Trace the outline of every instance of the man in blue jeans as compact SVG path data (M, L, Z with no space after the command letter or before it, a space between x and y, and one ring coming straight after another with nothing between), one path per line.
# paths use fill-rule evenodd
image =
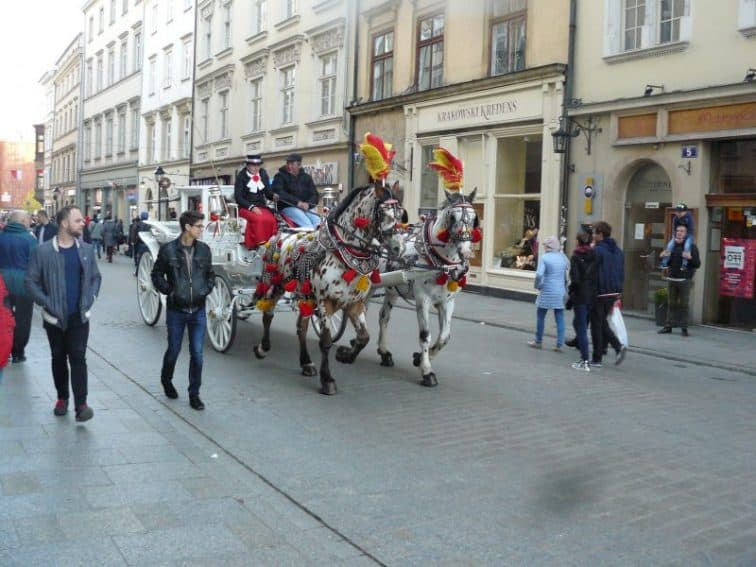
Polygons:
M320 216L314 212L318 202L319 196L311 176L301 169L302 156L298 154L291 154L286 159L286 165L280 168L272 181L272 190L279 197L278 205L282 214L289 218L300 227L309 228L316 228L320 223Z
M194 211L188 211L181 214L179 222L183 232L178 238L162 245L150 276L156 289L167 296L166 320L168 335L168 347L164 356L161 373L161 380L166 396L174 400L179 396L172 383L173 375L183 340L184 328L188 330L190 351L189 382L188 390L190 406L197 411L206 408L199 396L203 363L203 345L206 325L205 300L215 285L215 276L212 265L212 257L210 247L199 240L204 228L204 214Z

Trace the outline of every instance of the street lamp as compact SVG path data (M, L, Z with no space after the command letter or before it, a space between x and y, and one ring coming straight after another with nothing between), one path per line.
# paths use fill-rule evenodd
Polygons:
M598 121L591 114L586 123L582 124L573 118L566 116L560 117L560 125L559 129L552 133L554 153L565 153L568 139L577 137L582 132L587 141L586 150L587 155L591 155L592 139L594 133L601 133L603 129L598 126Z

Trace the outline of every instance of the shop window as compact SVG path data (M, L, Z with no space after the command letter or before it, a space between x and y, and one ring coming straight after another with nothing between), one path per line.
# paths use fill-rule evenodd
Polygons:
M497 144L496 186L494 195L493 254L490 267L526 270L535 270L537 264L541 201L540 188L541 184L542 140L539 136L500 139Z
M434 160L433 151L436 145L424 145L421 150L421 173L419 215L435 213L438 206L438 201L439 181L438 174L427 165Z

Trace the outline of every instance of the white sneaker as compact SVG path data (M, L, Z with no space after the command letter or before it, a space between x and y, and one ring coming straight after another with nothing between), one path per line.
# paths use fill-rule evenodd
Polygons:
M571 364L572 369L588 372L590 372L590 364L588 361L584 360L580 360Z

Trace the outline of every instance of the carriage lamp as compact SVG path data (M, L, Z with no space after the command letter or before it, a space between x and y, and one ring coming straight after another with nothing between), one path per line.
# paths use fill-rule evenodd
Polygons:
M590 115L585 123L582 124L572 117L564 116L560 117L559 122L560 124L559 129L552 133L554 153L565 153L568 139L577 137L581 133L586 137L586 154L591 155L592 141L594 133L602 133L602 128L598 126L599 120Z

